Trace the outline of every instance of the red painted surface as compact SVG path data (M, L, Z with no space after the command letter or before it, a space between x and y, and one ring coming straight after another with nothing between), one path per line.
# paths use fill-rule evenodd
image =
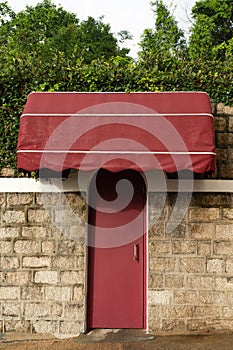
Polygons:
M80 169L86 171L102 168L115 172L128 168L142 172L155 169L161 169L167 172L174 172L185 169L200 173L215 171L214 123L211 114L210 100L207 94L194 92L153 92L151 93L34 93L29 95L20 123L20 128L18 142L18 168L31 171L43 168L48 168L55 171L60 171L72 168ZM92 154L92 150L100 152ZM142 154L143 150L150 154ZM121 152L126 152L123 156Z
M93 225L89 233L89 242L91 246L88 250L88 325L89 329L94 328L145 328L145 297L146 289L145 282L146 244L145 225L146 227L145 193L144 182L140 174L133 171L124 171L120 173L111 173L102 169L97 178L97 187L102 197L109 202L109 208L113 211L115 206L110 203L116 199L115 187L116 183L123 178L130 180L134 187L134 195L131 201L124 209L119 212L113 213L106 213L106 206L97 201L96 205L96 209L89 208L89 223ZM104 235L101 231L101 228L107 228L106 236L108 231L114 230L114 235L117 236L118 226L126 225L135 219L139 215L139 220L124 230L125 238L132 240L123 246L121 241L117 247L117 240L105 238L109 245L115 245L109 248L101 248L101 244L104 245ZM99 231L102 238L98 240ZM90 188L90 193L93 189L93 184ZM120 233L120 237L123 233L119 227ZM96 244L98 247L92 247Z

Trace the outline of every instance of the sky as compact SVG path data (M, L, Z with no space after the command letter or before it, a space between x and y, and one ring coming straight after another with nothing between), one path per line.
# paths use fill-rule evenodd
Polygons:
M52 0L56 5L60 5L65 9L76 14L80 20L85 20L89 16L93 17L97 19L101 16L105 16L103 22L111 24L111 31L115 34L122 30L128 30L133 36L133 40L126 42L126 46L131 49L130 54L131 56L136 57L139 48L137 45L145 28L153 28L154 22L154 17L151 5L150 4L151 0L72 0ZM190 11L196 1L194 0L163 0L166 5L171 6L171 11L175 16L180 26L185 32L186 36L188 36L191 23L190 20ZM21 10L25 9L26 5L30 5L35 6L38 2L42 2L42 0L8 0L8 3L13 10L17 12Z

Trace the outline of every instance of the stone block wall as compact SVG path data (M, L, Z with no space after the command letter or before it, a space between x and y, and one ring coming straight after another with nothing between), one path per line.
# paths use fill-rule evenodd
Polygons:
M0 251L1 257L0 282L0 331L5 332L9 331L47 333L63 336L77 335L85 329L86 312L85 308L86 296L86 247L85 243L86 229L86 209L83 197L78 193L70 193L63 196L52 194L46 196L46 208L41 194L21 194L7 193L0 195ZM160 216L151 227L148 234L149 257L148 302L149 330L155 334L196 333L224 331L228 332L233 330L233 193L219 194L193 194L187 212L179 224L179 211L177 211L174 223L177 227L169 234L166 230L177 194L166 194L166 203ZM149 196L149 209L150 223L154 219L164 195L152 192ZM68 217L64 208L64 199L77 215L78 221L69 226L69 232L61 233L60 220L68 226ZM180 210L186 207L189 199L187 194L182 194Z
M161 334L178 333L215 332L222 331L231 332L233 328L233 194L205 194L195 193L192 197L187 213L182 221L172 233L166 233L166 227L177 194L169 194L166 205L159 221L149 230L149 289L148 293L149 311L149 327L152 332ZM159 194L150 194L150 219L152 221L157 209L157 204L160 200ZM185 204L187 195L183 194L183 201Z
M217 158L217 171L215 177L221 179L233 179L233 107L223 106L225 105L221 103L217 105L213 105L213 110L215 126L215 138Z
M60 196L55 194L47 196L45 209L41 194L20 194L8 193L0 195L0 215L1 219L0 234L0 256L1 261L0 276L0 326L1 332L17 331L22 332L32 332L71 335L78 334L84 330L85 324L85 260L86 248L84 239L79 239L85 237L85 208L82 197L74 193L66 195L65 200L72 205L73 210L77 210L80 225L75 224L75 230L78 238L76 241L72 224L69 231L73 238L61 233L58 225L59 213L64 207Z

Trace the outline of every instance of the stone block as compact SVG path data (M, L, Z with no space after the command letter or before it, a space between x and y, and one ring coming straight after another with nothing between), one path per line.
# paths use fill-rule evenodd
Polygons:
M8 193L7 196L7 203L8 207L21 206L32 204L34 200L34 194L30 193Z
M56 241L49 241L47 240L42 242L42 253L47 254L55 254L56 252L57 246Z
M217 277L215 283L216 289L227 291L229 290L233 290L233 277Z
M221 240L233 240L233 223L231 224L220 224L216 225L216 239Z
M25 237L32 239L39 238L45 238L47 235L47 229L45 227L31 226L22 227L22 236Z
M223 218L226 219L233 220L233 208L228 208L230 209L223 209Z
M31 275L30 271L18 271L14 272L8 272L6 275L6 281L7 285L14 285L16 286L25 285L29 283L31 279Z
M50 304L50 317L54 319L61 318L63 314L63 305L60 303L54 303L54 302Z
M179 274L166 274L165 277L165 288L168 289L179 289L184 287L184 274L183 276L180 272Z
M226 163L221 165L220 173L220 177L223 179L233 179L233 166L232 162L226 162Z
M217 106L217 114L223 114L228 116L229 115L233 115L233 107L229 106L225 106L224 103L218 103Z
M193 308L194 307L185 305L186 306L176 305L177 306L164 305L162 309L162 317L168 319L177 319L192 318L193 314Z
M79 223L78 224L72 225L70 225L69 230L69 232L68 237L73 240L77 242L79 244L85 244L86 240L86 233L87 226L86 228L85 224Z
M158 216L158 210L162 209L161 208L161 203L164 203L166 200L166 194L157 192L150 192L149 195L149 216L153 218Z
M171 241L153 241L149 243L149 251L150 257L155 257L158 255L165 254L169 254L169 256L172 252L172 246Z
M150 258L149 264L149 268L150 272L174 272L178 270L178 259L177 259L174 257L159 257L151 259Z
M219 114L225 114L225 107L224 103L218 103L217 105L217 109L216 113Z
M8 270L15 269L19 268L20 264L20 262L18 258L17 257L5 256L1 258L1 267L4 271Z
M183 255L190 255L197 254L197 243L196 241L192 241L184 240L180 241L176 240L178 241L173 241L172 244L173 254Z
M223 312L223 316L226 320L228 318L232 319L233 317L233 307L231 306L225 306L227 307L223 307L222 312Z
M230 145L233 145L233 133L228 133L225 132L221 133L217 133L216 137L217 145L217 146L221 148L221 147L226 148Z
M56 209L55 212L55 223L59 224L62 223L62 224L67 223L68 226L71 222L73 225L75 221L74 220L73 222L74 218L72 214L73 214L71 209L67 209L63 208L65 209Z
M24 301L42 301L44 297L43 289L44 288L39 286L35 285L37 286L22 286L21 289L21 300Z
M20 289L19 287L15 287L4 286L0 287L0 300L19 300L20 296Z
M228 291L227 294L227 301L226 306L227 304L232 305L233 303L233 292L232 291Z
M164 319L166 320L162 320L162 327L161 329L164 334L179 334L186 333L187 331L187 327L186 322L185 320L169 319L171 320Z
M187 235L188 230L187 229L187 223L185 222L180 223L179 221L170 221L166 227L166 235L167 239L174 238L185 238Z
M84 304L85 302L85 296L84 289L83 285L76 285L78 286L74 286L73 295L73 301L75 302Z
M226 131L227 127L227 117L220 117L218 116L214 118L214 121L215 131L220 132L218 131L224 132L222 131Z
M226 260L226 273L228 273L232 274L233 272L233 258L230 258Z
M19 236L19 229L20 231L19 227L3 227L1 228L0 229L0 239L13 238L15 238Z
M42 209L28 209L28 222L31 223L37 223L41 224L42 223L46 223L50 221L50 212L48 210Z
M205 304L214 304L212 305L221 304L226 304L227 296L228 295L224 292L220 291L213 291L209 290L211 291L200 291L200 303Z
M187 278L186 283L188 288L190 289L199 290L208 289L208 290L213 288L213 277L207 275L202 276L196 275L188 275Z
M201 195L199 194L195 197L196 199L197 205L203 206L214 207L224 206L228 206L231 204L230 195L224 194L218 194L216 193L212 194L202 193Z
M13 246L11 241L0 241L0 253L1 255L10 254L12 253L12 250Z
M62 304L58 303L43 303L39 302L41 303L29 303L25 304L25 319L30 319L49 318L57 318L62 316L62 313L63 309Z
M159 291L149 290L148 293L148 304L151 305L168 305L172 304L172 299L173 295L172 291Z
M202 223L200 224L196 223L192 223L189 225L190 233L190 237L193 239L202 240L206 240L214 238L215 232L215 228L214 224L210 223Z
M40 257L35 256L31 257L24 257L22 261L23 268L24 267L32 268L36 268L49 267L50 265L50 258L48 257Z
M221 259L207 259L207 273L218 273L220 274L224 272L224 261Z
M193 305L198 304L199 300L198 293L197 291L192 291L184 290L182 291L175 291L174 294L174 304L180 304Z
M58 323L57 321L43 320L33 320L32 323L33 331L37 333L48 334L58 334Z
M190 221L195 222L212 222L219 219L220 217L220 212L219 208L191 208L189 212L189 217Z
M85 271L86 265L85 257L83 256L78 256L76 259L76 265L77 269L81 271Z
M25 213L23 210L8 210L4 212L2 219L4 223L9 224L21 224L26 222L26 218Z
M25 333L30 333L31 331L31 326L30 321L20 320L12 318L8 319L6 319L4 320L4 324L5 332Z
M84 244L82 245L79 244L74 241L68 240L58 241L58 252L57 250L58 255L64 255L62 256L71 255L84 255L86 246Z
M70 337L80 334L83 328L82 324L76 321L63 321L61 322L60 323L60 328L59 333L65 335L69 336Z
M200 256L211 256L212 252L212 242L210 241L198 241L197 244L197 254Z
M55 286L53 287L45 287L45 300L54 301L71 301L72 295L72 291L71 287L65 287Z
M152 220L151 225L149 223L149 231L148 236L150 240L156 240L160 239L164 240L165 236L165 222L164 218L162 219L159 218L155 223Z
M78 321L83 322L83 321L85 318L85 310L84 305L80 304L66 304L65 306L64 315L65 319L77 320Z
M85 280L85 272L81 271L64 271L62 272L61 273L61 283L65 285L80 284L84 284Z
M41 249L41 247L40 242L33 241L27 240L19 240L14 243L14 252L20 254L32 254L39 253Z
M65 224L65 229L67 225L68 225L73 228L71 234L75 237L73 238L77 237L82 236L83 232L80 231L80 228L83 229L85 224L85 222L83 219L82 214L78 209L80 208L75 208L65 207L61 209L55 209L54 216L55 223L62 228Z
M223 319L205 319L207 320L201 319L196 319L194 320L188 320L187 322L188 332L191 333L201 334L208 333L218 332L223 330L225 331L229 331L232 329L233 323Z
M216 319L221 317L221 307L219 306L212 306L206 305L204 306L195 306L194 309L194 318L197 318L202 319L200 318L209 319Z
M57 207L61 206L62 207L64 206L66 202L65 199L65 195L62 193L36 193L36 204L40 205L41 206L45 205L47 207L52 207L56 206Z
M75 258L73 256L69 257L65 256L57 256L53 258L52 259L52 266L54 269L63 270L73 270L75 267Z
M34 279L35 283L48 284L57 284L58 282L58 272L56 271L38 271L34 273L36 274L35 275Z
M87 200L87 196L86 192L79 192L81 191L74 193L65 193L66 203L71 207L76 209L79 208L80 212L86 212L87 207L86 206Z
M231 149L228 149L229 161L232 162L233 160L233 148L229 148Z
M228 157L228 150L226 149L218 149L220 148L216 149L216 158L217 162L227 161Z
M176 221L181 221L181 219L186 212L189 207L190 203L190 193L180 192L179 193L179 197L177 195L176 193L169 193L167 194L168 200L168 207L169 211L168 215L170 215L172 212L173 220ZM179 198L179 203L179 205L174 208L174 204L175 205L178 198ZM186 214L184 218L186 219Z
M160 332L161 330L162 324L161 326L162 320L162 305L155 305L157 306L152 305L149 307L148 314L148 325L149 331L153 333Z
M154 273L150 273L149 275L148 286L149 284L149 289L163 289L164 287L164 278L163 274Z
M19 302L15 303L11 303L7 302L3 304L3 316L10 317L16 317L21 318L22 316L22 307L20 303Z
M1 169L0 172L0 176L3 177L14 177L15 173L15 170L9 167L5 167Z
M233 241L215 241L214 244L214 254L217 255L232 255L233 253Z
M230 117L229 120L229 131L232 132L233 132L233 117Z
M193 273L205 273L206 271L206 260L205 258L187 257L183 258L180 258L180 268L179 266L180 272Z
M5 193L0 193L0 206L5 206L5 202L6 198Z

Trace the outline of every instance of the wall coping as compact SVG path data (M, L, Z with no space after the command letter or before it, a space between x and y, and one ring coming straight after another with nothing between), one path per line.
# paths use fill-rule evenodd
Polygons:
M86 192L92 174L84 178L80 178L79 185L77 179L73 178L65 180L50 180L52 179L37 180L29 178L0 178L0 193L22 193L65 192ZM149 181L148 192L202 192L223 193L221 192L229 193L233 193L233 180L219 180L213 179L189 180L168 179L160 188L158 181Z

